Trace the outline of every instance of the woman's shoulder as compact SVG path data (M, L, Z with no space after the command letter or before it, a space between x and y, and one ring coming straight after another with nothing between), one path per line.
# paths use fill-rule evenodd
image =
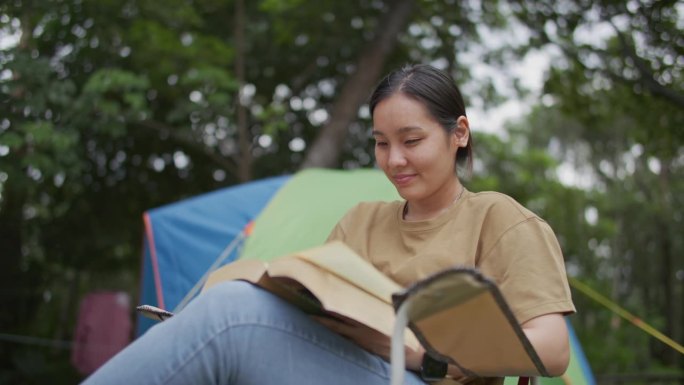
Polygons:
M533 218L541 219L538 215L525 207L512 197L504 193L493 191L483 191L469 193L468 200L470 208L479 212L485 212L489 215L501 218L509 218L513 220L517 219L522 221Z

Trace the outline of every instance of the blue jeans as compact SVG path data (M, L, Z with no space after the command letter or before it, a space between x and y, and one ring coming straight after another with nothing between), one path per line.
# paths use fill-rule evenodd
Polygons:
M182 312L152 328L85 380L84 384L92 385L107 384L234 384L243 385L296 384L357 385L390 384L390 364L379 357L365 351L352 342L330 331L293 306L268 292L245 282L234 281L217 285L191 302ZM405 384L425 384L415 373L406 371Z

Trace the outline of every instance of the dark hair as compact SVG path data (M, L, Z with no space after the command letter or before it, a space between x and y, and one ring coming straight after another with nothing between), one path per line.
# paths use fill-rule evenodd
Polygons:
M448 73L428 65L409 65L390 73L379 82L371 96L369 103L370 112L372 116L377 105L382 101L399 92L420 102L425 106L430 114L443 128L448 133L452 133L457 125L457 119L461 116L466 116L465 105L461 93L454 80ZM472 171L472 135L470 135L464 151L457 151L456 161L459 165L465 163L468 171Z

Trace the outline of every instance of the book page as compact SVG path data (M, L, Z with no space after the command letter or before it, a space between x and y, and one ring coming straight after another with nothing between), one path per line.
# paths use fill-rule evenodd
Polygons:
M391 298L392 294L402 289L400 285L393 281L375 268L371 263L359 256L352 250L342 242L335 241L316 248L302 251L291 256L308 261L334 274L373 295L388 304L392 303Z
M245 280L256 284L288 301L308 313L324 315L323 311L352 319L388 336L392 333L395 317L391 299L392 294L402 288L341 242L333 242L322 246L279 258L268 263L256 260L237 260L216 270L209 275L202 292L215 284L230 280ZM405 345L415 350L420 345L411 331L406 329Z
M266 273L267 265L265 262L254 260L238 260L221 267L210 274L201 291L204 292L211 287L222 282L239 279L248 281L256 284L260 282Z
M307 259L292 256L277 260L269 264L268 274L272 282L280 282L284 278L292 279L302 285L310 291L320 303L325 311L351 319L388 336L392 335L396 317L392 305L334 273L311 262ZM404 344L416 351L420 345L411 331L406 329Z

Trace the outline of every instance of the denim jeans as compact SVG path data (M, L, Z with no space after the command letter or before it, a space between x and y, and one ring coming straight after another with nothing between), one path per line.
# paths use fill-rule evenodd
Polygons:
M360 385L389 384L390 364L379 357L365 351L352 342L330 331L293 306L268 292L245 282L234 281L217 285L191 302L182 312L152 328L85 380L86 385L115 384L229 384L244 385L293 384ZM415 373L406 371L405 384L425 384Z

